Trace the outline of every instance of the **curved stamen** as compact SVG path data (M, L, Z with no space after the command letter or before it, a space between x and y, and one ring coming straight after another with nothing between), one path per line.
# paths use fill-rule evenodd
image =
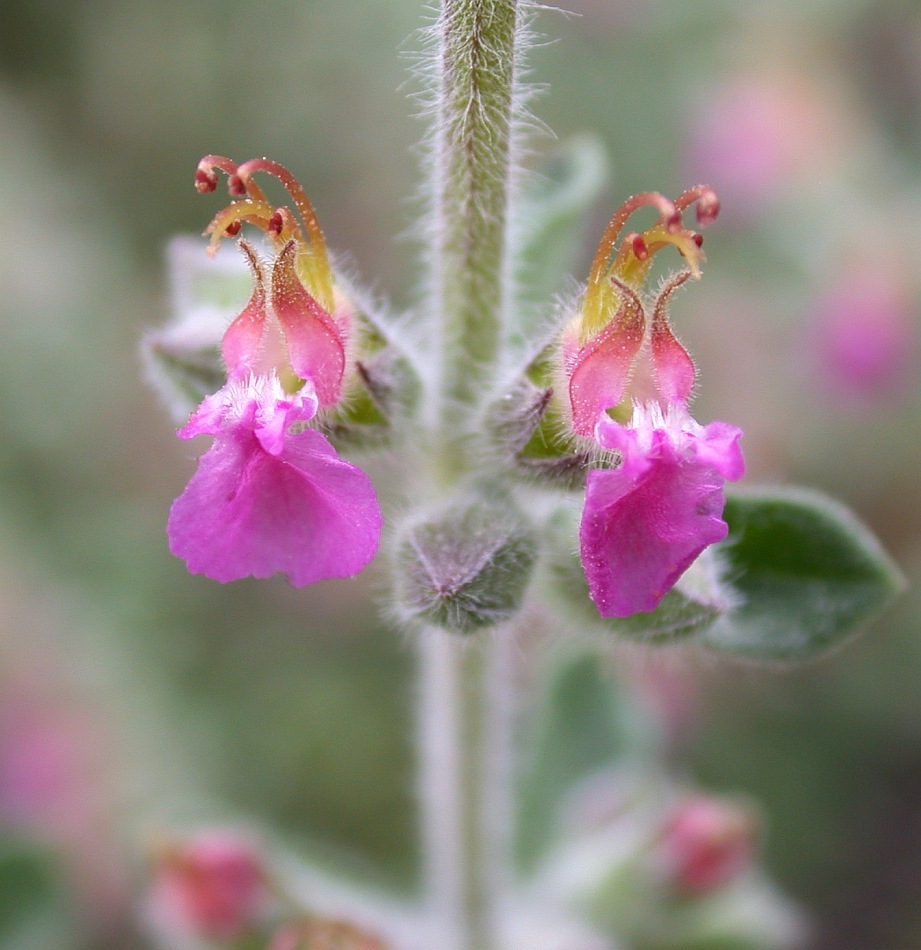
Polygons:
M264 158L250 160L239 166L237 173L249 190L252 175L258 171L262 171L278 179L291 196L310 237L309 247L304 240L299 228L295 234L299 237L298 272L311 288L314 295L325 308L332 310L334 306L333 279L324 238L313 206L297 179L283 165Z
M203 157L198 164L195 177L195 187L199 192L204 193L216 190L218 180L214 169L218 169L224 172L228 177L228 189L232 197L242 197L247 195L256 201L267 202L264 192L254 183L244 181L238 174L238 165L230 159L223 156L210 154Z
M257 202L249 199L245 199L230 204L216 214L202 234L211 236L211 241L207 252L213 256L221 240L228 235L228 230L237 222L250 222L264 231L268 231L268 224L274 212L272 207L262 202Z
M282 206L277 209L267 223L266 231L273 239L279 248L293 238L302 246L306 244L303 231L288 207Z
M208 172L198 167L195 174L194 187L201 193L208 193L216 190L218 181L217 175L212 172Z
M219 178L213 169L217 168L223 171L229 176L236 175L237 165L226 157L217 155L206 155L198 163L195 175L195 188L201 193L207 193L216 190Z
M609 260L628 218L641 207L650 206L659 211L659 221L653 228L669 229L677 214L679 222L680 215L671 201L658 192L644 192L630 198L620 206L608 225L599 242L590 270L583 306L583 313L586 329L598 330L604 323L605 298L611 296L612 292L607 282L613 275L624 276L625 264L631 256L637 261L642 260L645 268L653 250L647 243L648 231L640 235L627 235L609 267ZM646 257L636 253L637 249L641 252L645 249ZM611 305L616 307L616 293ZM641 270L637 276L641 277L645 270Z
M590 270L588 282L590 288L601 283L607 262L627 220L635 211L644 206L652 206L660 211L660 223L666 224L673 220L677 210L675 204L658 192L644 192L632 197L622 204L610 221L599 242Z
M635 257L640 261L645 261L649 255L649 251L647 243L643 235L633 232L624 238L624 246L629 245Z
M681 213L697 201L696 218L699 225L705 227L712 223L717 219L720 209L720 202L717 194L713 188L708 185L700 184L684 191L673 203Z
M251 175L257 171L263 171L278 179L291 196L302 218L317 253L325 259L326 255L325 240L314 209L306 194L296 178L281 164L264 158L249 160L238 167L237 173L248 189L251 187Z

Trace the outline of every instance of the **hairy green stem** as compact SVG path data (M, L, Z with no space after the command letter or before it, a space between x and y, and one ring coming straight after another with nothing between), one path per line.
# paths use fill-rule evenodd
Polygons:
M506 626L479 643L432 629L420 637L420 795L422 804L426 887L436 943L446 950L492 950L496 945L498 915L511 885L512 759L514 631Z
M507 247L513 136L515 64L521 0L443 0L438 25L438 96L434 154L433 300L441 334L438 418L437 479L449 489L464 477L470 465L467 441L498 356L508 275ZM450 950L494 950L497 897L508 877L508 751L491 741L508 705L497 679L506 666L496 660L496 639L473 643L439 629L420 636L420 784L426 881L438 946Z
M439 23L439 53L440 79L435 154L435 286L442 332L441 422L449 432L460 430L480 396L496 359L504 297L513 118L516 30L520 14L518 0L444 0Z
M481 872L480 798L481 760L477 753L482 735L482 657L478 647L440 629L425 632L420 639L420 795L423 812L424 874L435 942L446 950L486 950L490 945L484 877Z

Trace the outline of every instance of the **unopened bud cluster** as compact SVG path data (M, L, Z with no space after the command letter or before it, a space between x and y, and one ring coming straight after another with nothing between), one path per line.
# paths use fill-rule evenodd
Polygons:
M463 635L505 621L516 613L521 603L537 554L535 533L511 507L473 499L466 505L409 525L398 538L395 557L396 594L397 608L404 621L437 626Z

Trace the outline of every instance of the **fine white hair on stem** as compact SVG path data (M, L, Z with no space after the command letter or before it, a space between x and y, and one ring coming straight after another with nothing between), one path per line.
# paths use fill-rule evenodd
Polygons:
M462 0L447 0L422 32L422 50L414 58L413 73L422 90L416 96L428 127L421 149L423 173L419 197L423 206L418 232L427 259L420 308L434 326L431 333L442 355L438 377L430 381L443 390L428 401L432 425L438 417L460 419L481 398L501 340L500 329L513 303L516 200L522 178L522 163L528 141L537 125L527 107L537 88L525 81L527 54L537 40L531 24L540 5L530 0L489 0L475 4ZM480 17L472 30L454 31L461 39L453 43L451 18ZM515 17L511 36L494 26L497 19L510 13ZM450 102L454 90L456 99L466 98L461 109ZM510 76L494 74L494 69L510 69ZM509 45L497 49L496 37Z

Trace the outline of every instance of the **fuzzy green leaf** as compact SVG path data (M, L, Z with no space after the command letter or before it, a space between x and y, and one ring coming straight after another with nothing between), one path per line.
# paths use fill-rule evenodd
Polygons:
M730 527L730 538L721 546L722 572L739 597L738 605L699 638L701 643L720 652L758 659L791 660L806 658L838 644L874 618L904 586L902 575L870 531L844 506L818 493L799 490L777 490L729 498L724 515Z
M54 900L59 898L55 872L48 855L27 843L8 840L0 850L0 942L4 942L29 924L40 915L48 911Z
M533 180L523 197L526 239L522 251L527 278L522 291L529 300L545 300L560 292L576 261L585 235L585 219L594 204L599 198L609 179L609 164L603 144L594 136L582 135L565 141L550 155Z
M552 840L561 807L569 791L593 773L613 765L639 746L637 739L639 726L630 716L618 693L616 681L602 671L599 657L578 652L555 664L546 679L535 715L529 718L534 724L528 745L527 764L521 782L518 816L517 849L519 860L525 868L531 868Z
M183 422L205 397L221 388L226 380L226 372L217 343L196 348L171 345L171 341L150 334L143 342L142 351L150 380L164 400L177 423Z

